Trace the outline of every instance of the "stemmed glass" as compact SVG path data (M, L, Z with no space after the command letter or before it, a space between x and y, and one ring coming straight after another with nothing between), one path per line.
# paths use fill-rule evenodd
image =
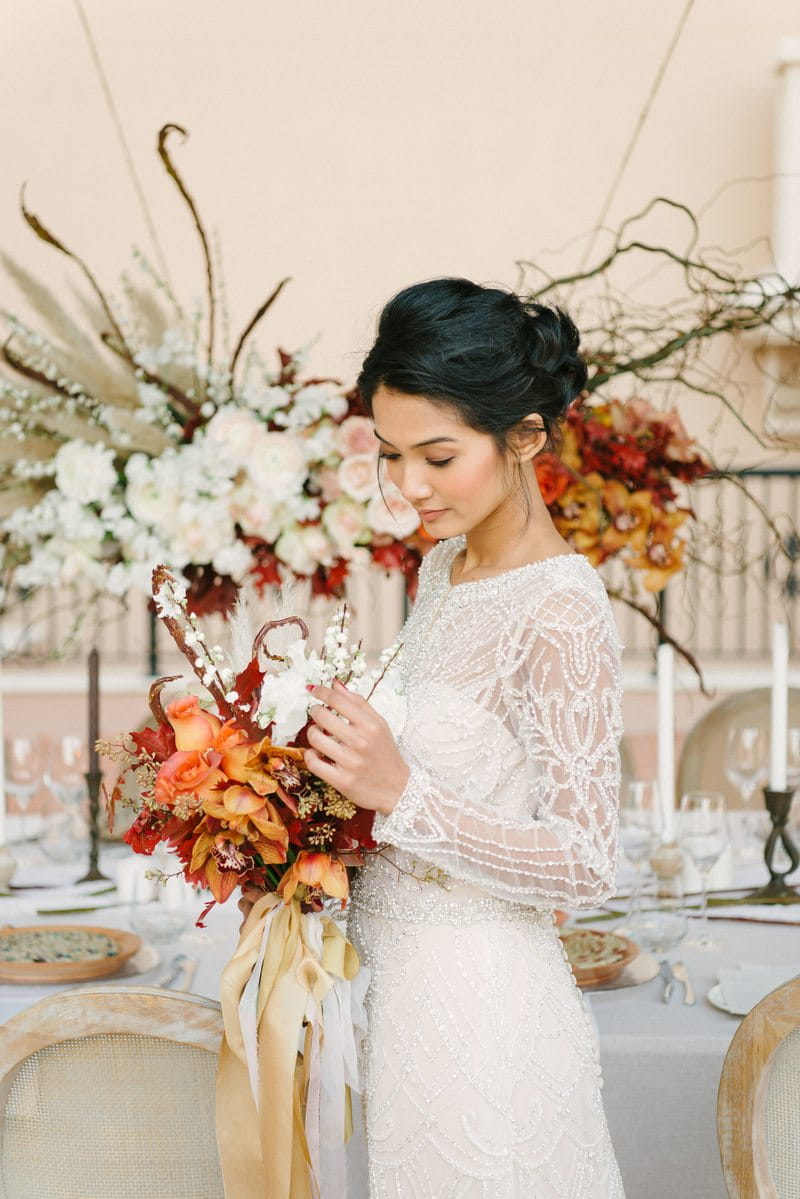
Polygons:
M74 841L80 839L85 829L82 808L87 796L87 785L85 776L87 768L87 748L85 738L71 732L56 738L51 745L47 754L44 776L45 783L62 808L61 818L46 833L47 849L51 857L71 857L76 848Z
M656 781L634 780L628 783L621 796L619 814L620 840L624 853L633 866L635 873L629 901L626 926L633 926L636 922L641 904L643 870L659 841L661 830L661 812Z
M724 948L721 942L712 940L709 931L707 908L708 878L711 870L729 843L730 838L724 796L720 793L711 791L687 793L682 797L678 817L678 837L681 847L694 863L701 877L701 898L700 927L696 938L686 942L687 946L710 950Z
M743 843L740 854L744 858L760 857L761 848L755 835L750 804L755 793L767 781L767 750L765 729L754 726L735 726L729 730L725 753L725 767L727 778L739 790L744 807L743 818Z
M39 790L42 778L40 747L35 738L24 736L13 736L5 739L5 790L15 801L21 815L19 841L26 841L27 829L27 814L30 802Z

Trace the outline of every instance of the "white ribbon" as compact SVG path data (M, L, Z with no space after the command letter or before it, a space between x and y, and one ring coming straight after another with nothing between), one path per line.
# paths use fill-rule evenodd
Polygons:
M259 1075L257 1027L258 1021L257 1005L260 981L271 923L281 907L276 906L267 913L258 957L251 974L243 990L238 1007L241 1032L246 1058L246 1063L252 1091L257 1111L259 1107Z

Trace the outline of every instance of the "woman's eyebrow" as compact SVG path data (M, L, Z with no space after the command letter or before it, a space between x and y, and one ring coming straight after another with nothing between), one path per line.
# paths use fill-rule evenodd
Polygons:
M421 448L430 445L443 442L450 442L457 443L459 439L447 436L441 436L416 443L410 448ZM397 448L389 441L375 430L374 431L377 438L393 448Z

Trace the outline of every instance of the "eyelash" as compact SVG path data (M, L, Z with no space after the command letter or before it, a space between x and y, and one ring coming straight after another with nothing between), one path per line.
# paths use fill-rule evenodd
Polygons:
M430 465L438 467L444 467L453 461L453 457L443 460L435 460L425 459ZM377 456L381 459L389 461L395 461L399 459L399 455L393 455L382 452Z

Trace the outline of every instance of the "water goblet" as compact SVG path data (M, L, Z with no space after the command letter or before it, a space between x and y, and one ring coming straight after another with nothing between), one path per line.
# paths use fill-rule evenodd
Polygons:
M729 730L725 750L725 769L728 780L739 790L744 808L742 820L743 840L740 852L742 858L747 859L760 857L763 850L755 834L751 805L754 794L767 781L767 741L765 729L755 726L734 726Z
M650 780L631 780L621 794L619 812L620 842L626 856L634 868L634 877L629 900L626 926L635 924L639 912L643 870L660 839L662 828L661 810L657 782Z
M730 839L724 796L720 792L706 791L687 792L682 798L678 815L678 842L692 861L700 874L701 890L700 927L696 938L685 943L689 946L708 950L723 949L722 942L713 940L709 933L707 906L708 878L711 870L729 843Z
M27 818L30 802L38 791L42 781L41 756L41 747L37 739L29 736L12 736L5 739L5 792L13 798L20 813L19 836L17 840L26 841L28 831Z
M79 849L78 843L84 840L87 830L85 815L83 810L88 794L86 772L88 768L86 739L77 734L68 733L54 739L46 756L44 775L45 784L61 807L61 818L59 822L62 834L67 833L66 853L69 858ZM57 838L55 829L49 839L51 847L55 848Z

